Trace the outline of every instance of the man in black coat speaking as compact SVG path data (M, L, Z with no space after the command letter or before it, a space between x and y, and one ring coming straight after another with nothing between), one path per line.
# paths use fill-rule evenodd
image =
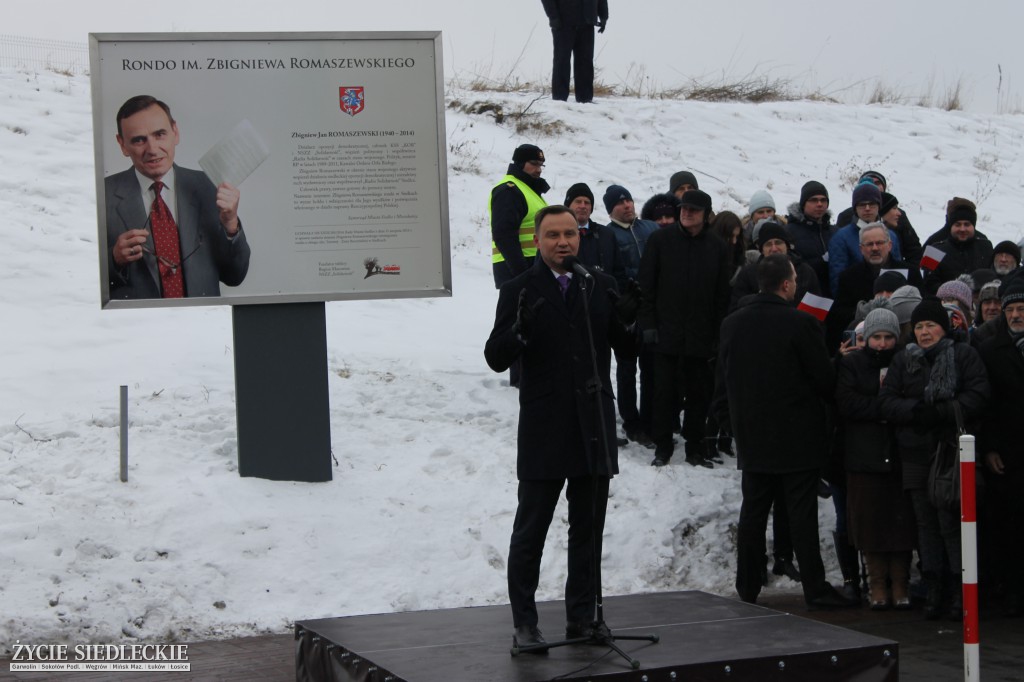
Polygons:
M521 361L520 410L517 444L518 505L511 537L508 564L508 586L515 630L514 647L545 643L538 626L535 598L545 538L560 494L566 480L569 511L568 574L566 585L566 637L588 637L593 635L596 591L593 558L599 556L610 477L618 472L613 397L609 376L610 346L625 348L632 338L616 315L630 296L617 299L613 277L592 269L586 289L601 391L594 393L593 370L580 276L564 260L578 252L579 232L576 218L566 206L552 205L538 211L535 222L535 240L539 254L532 268L501 286L493 330L485 346L485 359L493 371L503 372L517 359Z
M805 600L810 607L856 606L858 601L846 599L827 582L819 548L817 497L819 471L826 461L828 442L826 400L834 394L835 372L828 355L821 326L814 317L791 306L797 286L797 274L787 255L773 255L763 258L758 265L759 292L722 322L713 411L721 424L730 424L735 438L743 499L740 514L737 542L737 591L742 600L754 604L762 586L766 565L765 533L769 512L778 492L782 494L789 512L791 536L800 571Z

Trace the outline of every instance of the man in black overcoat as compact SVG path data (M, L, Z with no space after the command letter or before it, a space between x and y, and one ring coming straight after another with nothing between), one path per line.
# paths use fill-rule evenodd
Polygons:
M800 571L805 600L810 607L856 606L858 602L841 596L826 580L819 549L817 495L820 468L825 464L828 448L826 401L834 394L835 372L828 355L821 326L814 317L791 306L798 279L791 261L782 254L763 258L758 267L760 293L725 319L722 325L713 409L721 424L731 424L737 450L738 467L742 472L742 500L737 541L737 591L743 601L754 603L760 591L766 566L765 532L769 512L777 493L783 494L789 514L792 540Z
M502 372L517 360L521 360L520 411L517 445L518 505L511 538L508 565L508 586L515 630L514 646L545 643L538 626L535 598L545 538L562 488L568 482L566 495L569 505L568 572L565 596L568 638L592 635L595 610L594 557L599 557L610 477L618 472L615 427L614 397L609 376L611 346L625 350L632 338L617 316L628 307L627 296L617 300L614 278L592 268L586 287L601 392L593 393L593 368L579 275L563 263L566 257L578 254L579 232L576 218L567 207L552 205L537 212L535 239L539 254L532 268L501 286L494 327L484 349L486 361L495 372Z
M1020 428L1020 419L1024 412L1024 270L1018 269L1000 289L1001 302L1005 328L981 343L978 350L987 370L992 390L991 402L985 412L983 426L977 441L979 461L984 462L988 501L992 512L990 520L991 529L985 536L994 548L991 552L996 576L1002 587L1004 608L1009 615L1024 615L1024 481L1024 440Z

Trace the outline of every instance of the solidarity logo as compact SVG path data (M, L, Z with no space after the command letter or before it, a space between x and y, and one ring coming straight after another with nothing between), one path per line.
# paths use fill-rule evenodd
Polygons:
M364 260L364 266L366 270L365 279L375 275L400 275L401 271L400 266L391 264L380 266L378 258L372 257Z

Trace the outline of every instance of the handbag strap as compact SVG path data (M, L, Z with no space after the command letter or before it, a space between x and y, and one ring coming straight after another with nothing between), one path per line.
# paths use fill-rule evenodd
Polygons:
M952 402L958 436L962 435L966 433L963 417L961 406L957 400L952 400Z

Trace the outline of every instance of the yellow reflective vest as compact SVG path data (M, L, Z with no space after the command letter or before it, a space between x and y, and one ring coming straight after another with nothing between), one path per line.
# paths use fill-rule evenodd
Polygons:
M500 186L511 182L520 190L527 203L527 212L519 227L519 239L524 257L535 257L537 252L536 246L533 239L535 230L534 216L539 210L547 205L543 198L521 180L511 175L506 175L492 190L488 203L489 222L493 219L491 215L491 202L493 195L493 190ZM492 263L504 262L505 258L498 249L496 244L492 239Z

